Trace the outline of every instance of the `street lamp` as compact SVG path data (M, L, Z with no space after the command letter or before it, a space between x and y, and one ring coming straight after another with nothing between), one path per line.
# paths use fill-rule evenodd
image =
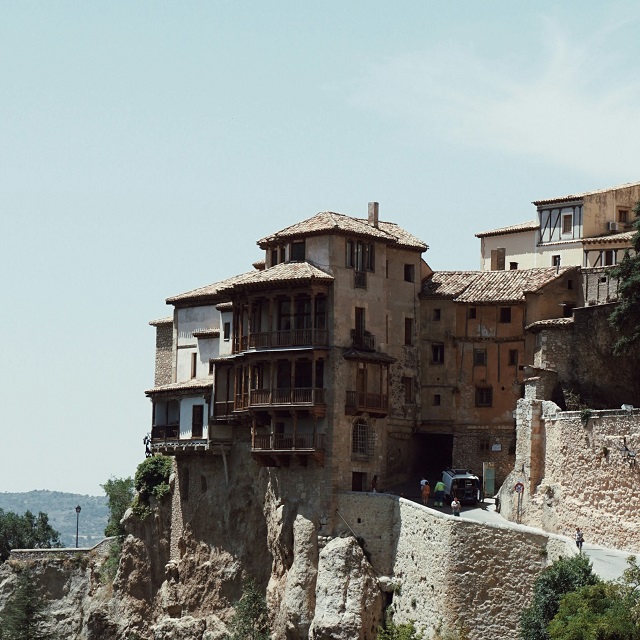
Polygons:
M79 522L79 517L81 510L81 508L79 504L75 509L77 516L76 537L76 548L78 548L78 542Z

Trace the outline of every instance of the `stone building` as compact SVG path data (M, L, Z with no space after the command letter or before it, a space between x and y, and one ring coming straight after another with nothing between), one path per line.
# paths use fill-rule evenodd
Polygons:
M395 224L379 220L377 203L370 203L367 220L325 211L257 241L265 256L252 271L166 299L175 309L173 317L152 323L157 328L156 386L146 392L153 402L152 450L176 455L179 463L183 456L218 456L226 466L231 449L247 447L257 469L266 467L282 471L283 477L303 479L322 490L316 495L323 521L331 519L331 502L336 490L369 490L376 475L379 488L407 480L412 434L420 418L418 298L422 279L431 272L421 256L428 246ZM179 476L183 493L194 480Z
M535 220L475 234L481 241L481 270L525 269L537 267L560 266L600 267L616 265L631 248L633 208L640 198L640 182L605 189L534 201L537 211Z
M573 308L582 304L578 268L551 268L496 271L435 272L424 281L420 296L421 314L420 332L422 364L421 369L422 409L416 449L427 463L426 473L435 472L448 466L469 468L481 475L484 462L494 463L498 485L513 467L516 434L513 413L518 399L522 396L523 365L533 362L535 337L524 330L526 326L540 320L570 316Z

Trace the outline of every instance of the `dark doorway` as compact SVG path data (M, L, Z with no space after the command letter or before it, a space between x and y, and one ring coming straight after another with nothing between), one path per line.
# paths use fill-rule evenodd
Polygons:
M352 472L352 491L366 491L366 473L358 472Z
M444 470L451 466L452 462L453 439L453 435L447 434L414 434L412 443L413 455L411 463L411 476L418 479L423 476L430 482L432 487L440 479Z

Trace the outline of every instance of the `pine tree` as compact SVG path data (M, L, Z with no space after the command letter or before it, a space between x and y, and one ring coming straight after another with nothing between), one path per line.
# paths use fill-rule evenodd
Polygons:
M635 257L626 254L622 262L611 270L611 278L618 278L618 302L610 316L610 322L613 328L617 330L619 336L613 347L614 355L627 355L633 347L640 343L640 276L640 200L634 206L635 219L633 226L636 232L632 240Z
M243 595L235 607L235 612L230 624L231 635L229 640L269 640L270 636L267 607L265 597L254 580L249 580L244 586Z
M1 640L50 640L53 636L44 629L48 617L46 611L47 607L40 590L32 573L24 569L18 576L15 590L9 599L0 617L0 626L2 630Z

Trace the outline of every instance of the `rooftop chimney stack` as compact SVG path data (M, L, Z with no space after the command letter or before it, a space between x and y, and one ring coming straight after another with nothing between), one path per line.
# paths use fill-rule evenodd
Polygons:
M378 222L379 202L368 202L368 221L369 225L373 226L378 229Z

